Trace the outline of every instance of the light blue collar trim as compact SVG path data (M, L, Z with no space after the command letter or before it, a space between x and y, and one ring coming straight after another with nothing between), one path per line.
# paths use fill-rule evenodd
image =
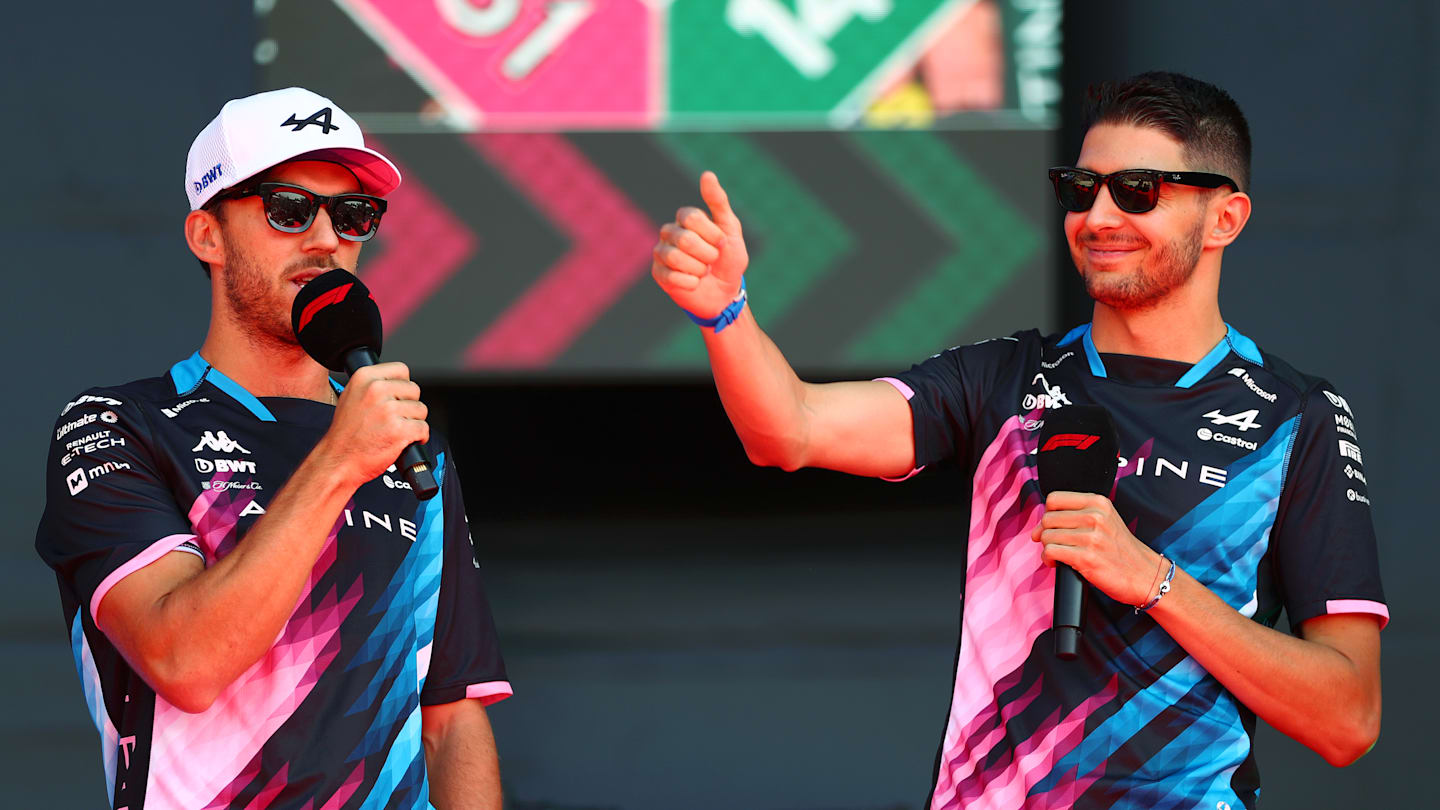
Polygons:
M1263 366L1263 359L1257 345L1249 338L1240 333L1227 323L1225 335L1202 359L1191 367L1174 385L1179 388L1189 388L1201 380L1211 371L1232 351L1244 359ZM1086 323L1073 329L1059 341L1058 346L1063 347L1080 339L1082 343L1092 375L1101 378L1107 377L1105 366L1093 342L1090 324Z
M1086 323L1073 329L1062 338L1058 345L1062 347L1072 343L1077 339L1081 340L1082 344L1092 375L1101 378L1107 377L1107 373L1103 363L1093 343L1091 332L1091 324Z
M211 366L196 352L188 358L172 366L170 373L175 384L177 395L183 395L192 391L203 381L208 381L247 409L260 420L271 422L277 421L273 414L254 396L238 384Z
M1257 364L1263 364L1258 348L1253 341L1242 335L1227 323L1226 333L1218 343L1175 384L1177 388L1190 388L1208 374L1232 351L1241 357Z

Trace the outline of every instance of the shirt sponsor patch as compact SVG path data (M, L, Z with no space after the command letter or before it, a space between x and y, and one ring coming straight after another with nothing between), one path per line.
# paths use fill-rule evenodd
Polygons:
M1341 438L1338 442L1339 452L1342 457L1350 459L1359 464L1363 465L1363 461L1360 449L1357 445Z
M1267 401L1272 403L1276 401L1277 395L1260 387L1244 368L1240 367L1234 367L1228 372L1230 375L1241 379L1250 390L1258 396Z
M1353 418L1353 413L1346 399L1338 395L1322 388L1322 392L1331 403L1337 408L1342 409Z
M203 449L215 452L228 453L238 452L250 455L250 451L228 436L224 430L212 432L207 430L203 434L196 446L191 449L192 453Z
M162 413L169 418L175 418L182 411L191 405L201 403L207 403L211 401L207 398L197 398L188 400L181 402L170 408L162 408Z
M62 411L61 416L68 414L74 408L80 405L90 403L104 404L114 407L118 407L123 404L121 401L107 397L88 395L84 395L68 403Z
M1050 385L1043 373L1038 373L1032 380L1032 385L1039 383L1044 393L1036 394L1026 394L1022 401L1022 406L1025 410L1046 409L1057 408L1073 404L1057 385Z

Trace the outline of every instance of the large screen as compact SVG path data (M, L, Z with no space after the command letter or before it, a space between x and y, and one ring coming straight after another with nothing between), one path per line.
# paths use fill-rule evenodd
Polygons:
M752 310L797 368L835 375L901 367L951 345L1029 326L1051 326L1054 294L1048 229L1053 217L1044 171L1050 160L1059 92L1060 0L347 0L257 3L261 21L255 55L264 88L304 85L332 98L360 121L372 143L396 162L406 177L358 270L373 290L385 318L386 352L429 374L639 375L701 372L706 364L700 335L648 278L658 225L682 205L699 204L698 175L715 169L744 223L752 261L746 278Z

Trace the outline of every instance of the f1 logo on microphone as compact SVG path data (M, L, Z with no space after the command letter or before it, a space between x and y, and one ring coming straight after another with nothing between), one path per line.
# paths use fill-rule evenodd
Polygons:
M1064 433L1051 436L1041 449L1041 453L1064 447L1073 447L1078 450L1085 450L1101 438L1097 435L1073 433Z
M353 285L352 281L320 295L303 309L298 326L297 331L303 330L317 312L325 307L343 300Z

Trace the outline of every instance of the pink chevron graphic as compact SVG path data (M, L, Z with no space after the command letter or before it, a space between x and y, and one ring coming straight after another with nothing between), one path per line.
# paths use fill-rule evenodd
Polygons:
M223 691L209 709L196 715L181 711L157 695L151 756L151 784L147 791L147 806L161 810L188 808L225 808L259 776L259 752L265 741L294 713L340 650L339 628L364 593L361 581L355 581L342 596L334 586L312 605L314 588L336 560L339 519L331 530L298 600L296 608L269 651ZM212 490L199 497L189 513L208 554L219 538L232 542L235 516L252 499L247 490L238 501L223 492ZM270 780L260 795L274 797L285 784L279 773ZM205 762L205 768L188 767L194 762Z
M496 134L467 136L467 141L571 238L574 246L466 349L462 363L469 368L540 368L552 361L603 313L620 295L647 272L655 228L608 180L562 137L546 134Z
M979 810L1030 807L1036 806L1038 797L1026 798L1030 788L1049 775L1058 761L1072 750L1081 740L1086 719L1097 709L1114 698L1118 691L1118 676L1112 676L1106 687L1075 708L1062 720L1058 709L1041 725L1049 730L1020 741L988 771L976 774L957 791L958 806ZM990 746L983 749L971 749L977 756L968 764L974 767L988 756ZM1050 793L1065 795L1072 792L1074 785L1065 784ZM1102 772L1102 768L1090 777L1091 781Z
M417 175L400 166L405 181L388 196L389 205L377 239L380 243L380 252L366 262L360 276L369 288L382 313L386 337L393 334L423 302L432 296L476 254L480 239L418 180ZM384 153L388 151L371 138L370 146Z
M238 541L235 530L240 514L255 498L250 490L222 490L217 487L201 492L189 511L188 517L197 537L196 542L206 554L207 565L212 564L229 553ZM230 473L222 473L212 478L212 485L228 481L234 476Z
M1036 478L1034 468L1027 463L1036 438L1022 427L1023 420L1017 416L1008 420L982 455L974 476L965 606L961 631L962 637L950 717L943 745L942 764L932 804L941 808L956 798L961 782L973 772L983 752L974 750L966 732L993 715L997 695L1007 687L1000 686L1021 666L1036 639L1048 625L1053 593L1053 573L1042 564L1039 545L1030 541L1029 532L1043 508L1037 488L1027 485Z
M288 772L288 762L277 771L263 789L245 806L244 810L267 810L287 784Z
M442 102L447 109L472 126L536 129L606 127L647 127L660 116L662 10L646 0L504 0L441 3L406 0L337 0L338 5L422 87Z
M364 781L364 764L363 759L347 778L338 791L322 806L319 810L340 810L356 792ZM306 807L302 810L309 810L310 805L307 801Z

